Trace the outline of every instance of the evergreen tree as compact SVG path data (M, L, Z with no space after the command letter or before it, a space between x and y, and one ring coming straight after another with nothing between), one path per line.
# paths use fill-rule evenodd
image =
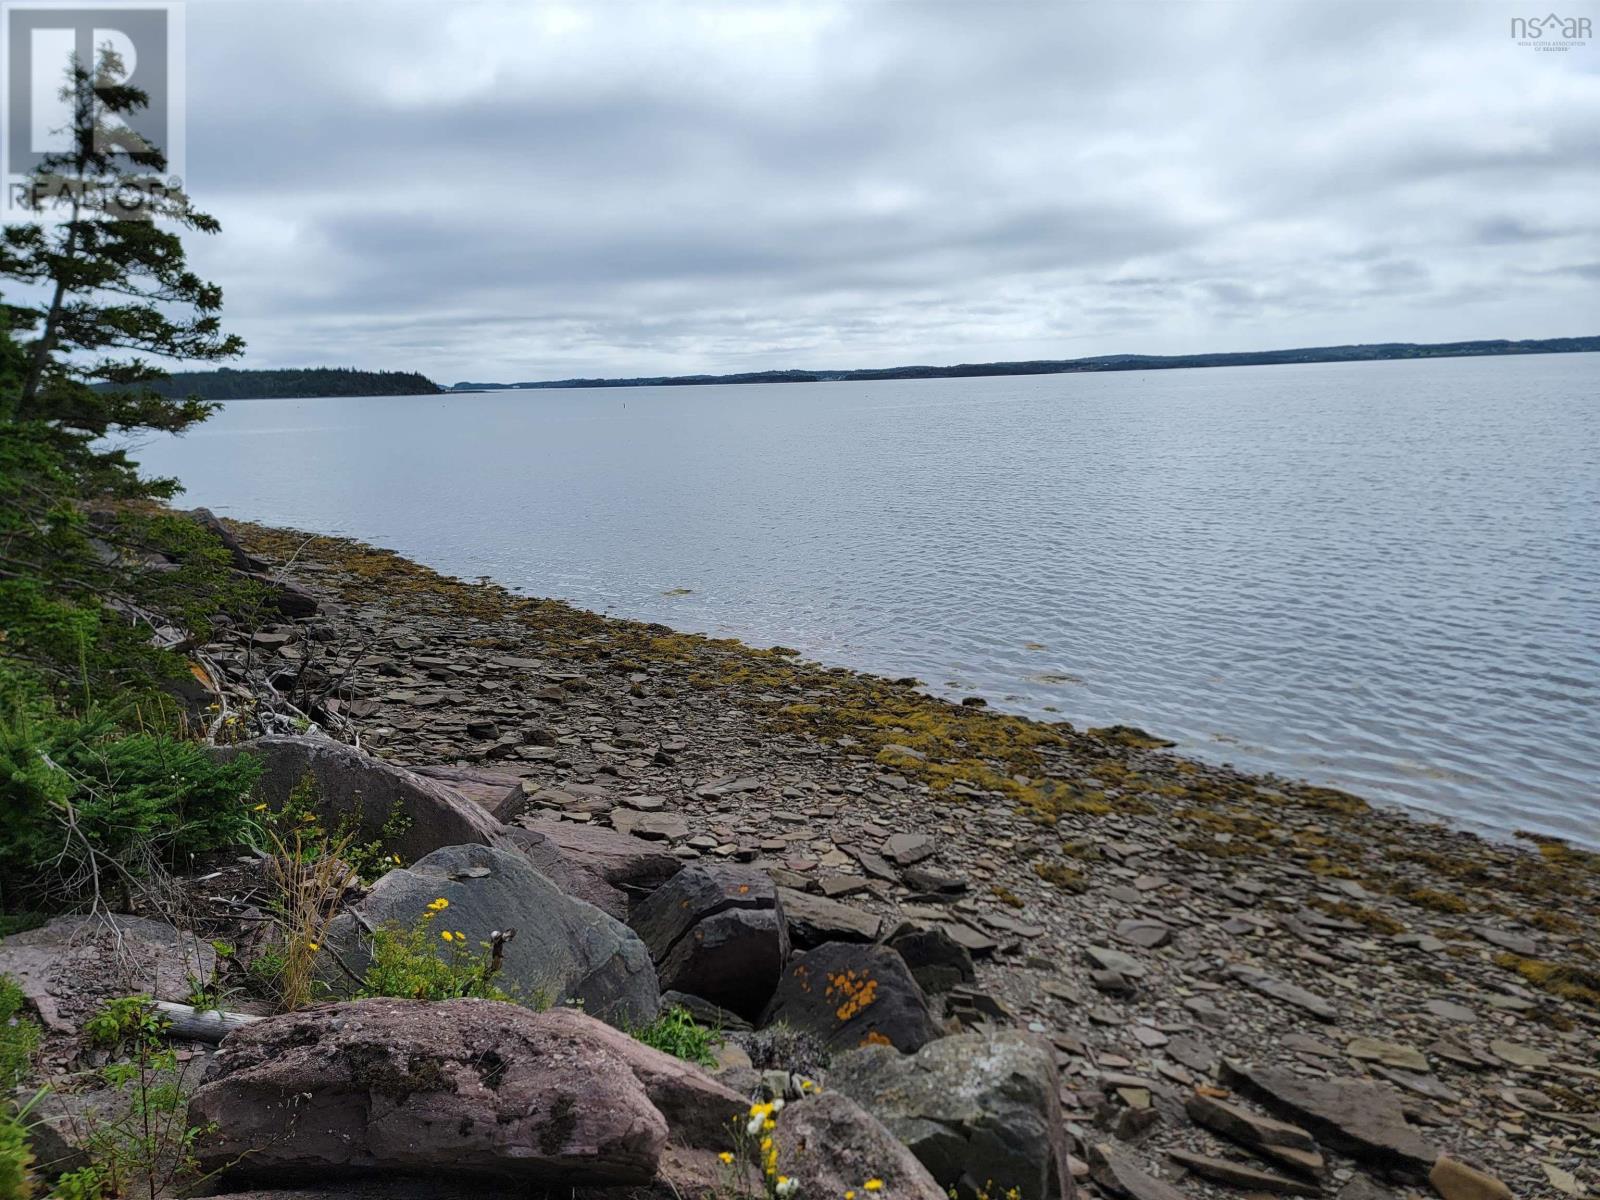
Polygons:
M0 238L0 277L21 285L25 302L0 305L0 651L64 677L148 670L151 614L176 604L179 622L199 632L209 589L193 570L215 583L218 553L210 536L147 503L175 494L175 480L141 480L124 444L145 432L180 432L208 416L214 406L194 398L165 398L149 385L167 375L151 358L216 360L239 354L243 342L220 329L221 290L187 268L181 233L217 233L219 224L161 179L165 156L132 133L123 118L147 105L147 95L123 82L122 63L107 47L91 71L74 60L62 95L73 111L71 150L44 158L32 177L28 203L38 220L6 227ZM157 555L178 569L138 570Z

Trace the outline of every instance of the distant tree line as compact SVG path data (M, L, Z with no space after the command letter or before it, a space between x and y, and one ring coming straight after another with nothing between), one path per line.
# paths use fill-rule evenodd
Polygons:
M366 371L350 368L318 367L297 369L247 370L223 368L211 371L179 372L144 385L165 398L197 396L205 400L221 401L238 399L437 394L445 390L418 372Z
M479 391L512 389L622 387L762 383L818 382L971 377L1337 362L1422 358L1591 352L1600 351L1600 337L1574 337L1520 341L1486 340L1430 344L1392 343L1300 348L1257 352L1209 353L1169 356L1113 355L1064 360L1036 360L936 366L922 365L836 371L783 370L720 375L661 376L606 379L579 378L506 384L459 382L451 390Z

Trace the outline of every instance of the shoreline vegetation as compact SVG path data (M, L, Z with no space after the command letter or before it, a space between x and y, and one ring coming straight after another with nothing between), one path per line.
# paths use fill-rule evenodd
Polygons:
M147 385L155 394L172 400L194 396L209 402L246 399L352 397L437 394L446 390L419 373L399 371L368 371L351 368L241 369L224 367L208 371L174 372Z
M923 365L831 371L795 370L619 378L575 378L507 383L462 381L445 387L417 372L361 370L350 368L238 369L178 372L148 384L154 393L170 399L194 396L206 401L339 397L404 396L528 390L828 382L863 382L910 379L963 378L1219 367L1378 361L1450 357L1481 357L1600 352L1600 336L1592 337L1521 340L1487 340L1429 344L1389 343L1290 349L1272 351L1161 356L1123 354L1063 360L1035 360L935 366Z

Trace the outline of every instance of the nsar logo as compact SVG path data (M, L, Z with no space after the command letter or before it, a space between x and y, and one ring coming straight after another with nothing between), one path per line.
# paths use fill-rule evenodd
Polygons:
M1587 17L1562 17L1554 12L1541 17L1514 17L1510 23L1510 36L1521 45L1544 51L1564 51L1584 46L1592 35L1591 19Z

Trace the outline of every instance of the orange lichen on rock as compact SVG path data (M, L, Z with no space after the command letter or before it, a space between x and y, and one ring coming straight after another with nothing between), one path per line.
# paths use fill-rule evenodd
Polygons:
M825 994L830 998L837 992L843 997L843 1001L835 1013L839 1021L846 1022L874 1003L877 997L877 981L870 978L859 977L852 969L829 975L829 985Z

